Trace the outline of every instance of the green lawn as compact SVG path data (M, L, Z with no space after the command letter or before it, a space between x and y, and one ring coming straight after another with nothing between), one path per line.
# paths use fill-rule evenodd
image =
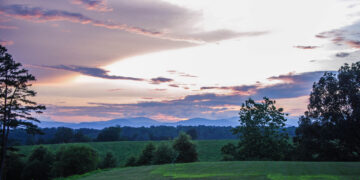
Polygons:
M349 179L360 180L360 162L281 162L267 161L263 162L259 161L250 161L238 162L203 162L169 165L147 166L124 168L118 168L93 172L83 175L67 178L67 180L119 180L154 180L177 179L242 179L261 180L265 179L270 180L341 180Z
M112 152L118 161L118 165L121 166L125 163L127 158L133 155L138 156L147 143L151 142L156 145L160 143L172 143L172 141L120 141L118 142L102 142L80 143L70 143L72 144L87 145L93 148L98 151L100 157L104 157L107 152ZM236 143L236 140L200 140L198 141L194 141L197 146L197 150L199 155L199 160L204 162L215 161L220 161L222 157L221 154L221 147L230 142ZM20 152L27 155L37 146L20 146ZM53 144L55 145L45 145L50 151L55 152L61 146L65 146L70 144Z

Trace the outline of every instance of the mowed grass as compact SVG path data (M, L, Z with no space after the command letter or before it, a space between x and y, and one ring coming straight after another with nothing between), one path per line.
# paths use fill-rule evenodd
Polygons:
M102 142L80 143L58 144L46 145L42 145L48 148L51 152L55 153L61 146L74 145L84 145L89 146L95 149L99 154L100 158L103 158L107 152L113 153L117 160L119 166L123 166L126 162L127 159L131 156L138 156L146 145L151 142L155 145L162 143L166 143L171 145L173 141L119 141L117 142ZM235 140L200 140L196 141L192 141L196 144L199 157L199 161L204 162L219 161L222 159L221 150L222 146L230 142L234 143L238 142ZM26 155L30 154L34 148L38 147L38 145L34 146L19 146L20 152Z
M91 172L84 175L70 177L64 179L71 180L119 180L153 180L182 179L238 179L261 180L349 180L360 180L360 162L288 162L260 161L234 161L232 162L202 162L182 164L175 164L121 168Z

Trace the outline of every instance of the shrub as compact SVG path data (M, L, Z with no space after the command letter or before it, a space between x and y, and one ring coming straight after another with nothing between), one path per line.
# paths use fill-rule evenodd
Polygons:
M53 171L56 176L59 176L64 177L76 174L82 174L90 171L95 170L98 164L98 156L97 152L93 149L87 146L81 146L72 145L68 146L64 146L60 148L56 155L56 161L53 168Z
M132 157L128 158L125 165L126 167L131 166L137 166L137 162L135 157L134 156L130 156Z
M16 180L20 180L21 178L21 172L22 172L25 165L23 161L21 159L21 155L18 154L13 152L9 152L6 161L7 164L5 172L5 178L3 179Z
M196 146L189 140L191 139L190 136L184 133L180 133L180 135L176 138L174 143L173 146L174 149L178 154L176 161L177 162L183 163L190 162L194 162L198 160L198 155L196 151Z
M142 153L139 158L137 164L140 165L147 165L152 164L153 159L154 155L155 146L151 143L149 143L149 145L148 143L144 149L143 149Z
M117 164L116 159L111 152L108 152L100 165L100 168L104 169L107 168L112 168L116 167Z
M54 159L54 157L48 149L44 147L41 146L37 148L33 150L33 151L29 157L25 167L22 173L22 179L27 179L46 180L51 179L51 170L53 165Z
M169 145L165 144L160 144L157 148L155 152L154 153L154 159L153 163L156 164L164 164L174 162L176 157L176 153L175 152Z

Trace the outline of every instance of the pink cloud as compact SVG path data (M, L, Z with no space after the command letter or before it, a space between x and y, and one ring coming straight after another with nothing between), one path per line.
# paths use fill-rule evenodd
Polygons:
M0 44L3 46L9 46L14 44L14 42L12 41L0 40Z
M106 12L113 11L113 9L108 7L107 5L107 1L105 0L73 0L72 3L75 4L81 5L85 6L86 9L95 11Z

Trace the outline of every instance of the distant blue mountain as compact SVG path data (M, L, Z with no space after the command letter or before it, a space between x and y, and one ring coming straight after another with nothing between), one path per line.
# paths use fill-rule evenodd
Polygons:
M197 126L201 125L208 126L230 126L234 127L239 125L239 118L237 117L228 118L228 119L211 120L203 118L194 118L182 121L174 122L162 122L154 120L149 118L143 117L137 117L135 118L129 118L115 119L107 121L86 122L78 123L70 123L50 121L43 121L38 125L42 128L61 127L67 127L75 129L83 128L102 129L106 127L117 126L142 127L159 126ZM297 125L297 117L289 117L286 125L291 126Z
M149 118L141 117L136 117L138 118L116 119L105 121L88 122L74 123L70 123L50 121L43 121L37 125L42 128L61 127L67 127L75 129L83 128L102 129L106 127L115 126L119 125L120 126L139 127L162 126L160 125L167 126L196 126L200 125L211 126L238 126L237 118L233 118L216 120L212 120L201 118L194 118L182 121L174 122L162 122L154 120Z

